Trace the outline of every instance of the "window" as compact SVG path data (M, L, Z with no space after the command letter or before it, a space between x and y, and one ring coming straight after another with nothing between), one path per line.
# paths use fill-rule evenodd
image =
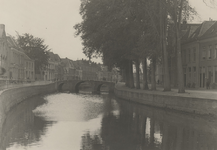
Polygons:
M207 54L207 58L210 59L211 59L212 46L209 46L209 49Z
M215 83L217 83L217 66L215 66Z
M189 72L191 72L191 67L189 67Z
M186 50L183 50L182 57L183 63L187 62L186 61Z
M204 46L202 53L202 59L205 60L206 58L206 48Z
M186 68L183 68L183 71L185 75L186 73Z
M196 67L193 67L193 71L196 72Z
M215 45L214 54L214 58L217 58L217 44Z
M190 56L191 58L191 49L189 49L188 58L189 63L191 61Z
M193 48L193 60L196 61L196 48Z

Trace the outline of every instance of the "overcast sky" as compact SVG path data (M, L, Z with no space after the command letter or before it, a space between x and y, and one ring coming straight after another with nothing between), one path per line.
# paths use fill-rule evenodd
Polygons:
M86 59L85 55L82 52L82 48L81 41L79 37L74 38L74 31L73 26L77 23L81 22L81 17L79 14L80 0L0 0L0 24L5 24L6 28L6 33L15 36L17 30L18 34L29 33L37 37L45 39L45 43L48 45L52 52L59 54L60 57L63 58L67 57L74 60L84 58ZM211 19L217 20L217 9L212 9L208 7L200 0L190 0L192 6L196 8L201 17L201 20L197 20L197 22ZM94 60L98 62L101 60Z

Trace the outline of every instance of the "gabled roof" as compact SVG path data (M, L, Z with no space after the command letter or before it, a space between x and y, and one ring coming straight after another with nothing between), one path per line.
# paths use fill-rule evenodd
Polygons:
M53 52L48 52L48 54L50 58L51 61L57 62L61 60L58 54L54 54Z
M188 30L184 36L182 38L182 43L186 42L190 42L201 39L206 37L211 36L211 32L213 36L215 34L217 29L216 28L216 21L205 21L197 27L196 25L192 25Z
M205 38L217 36L217 21L215 21L215 23L202 35L201 38Z
M73 60L66 58L61 58L62 63L67 67L73 67L74 69L74 65Z
M188 38L192 40L200 38L202 35L203 37L203 34L216 22L214 21L204 21L196 30L196 31Z
M200 25L201 24L188 24L185 26L187 26L185 30L182 30L182 41L184 41L188 40L188 39L197 29Z

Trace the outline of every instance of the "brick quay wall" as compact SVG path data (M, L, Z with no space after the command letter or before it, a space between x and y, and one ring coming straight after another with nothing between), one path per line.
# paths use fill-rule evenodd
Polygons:
M213 99L209 99L196 97L186 96L186 93L182 96L178 96L175 94L169 94L166 92L159 91L155 92L154 91L134 90L129 89L119 88L116 87L114 91L116 96L123 99L134 102L146 105L157 107L171 109L180 111L184 112L200 114L207 115L212 115L216 117L217 117L217 100Z

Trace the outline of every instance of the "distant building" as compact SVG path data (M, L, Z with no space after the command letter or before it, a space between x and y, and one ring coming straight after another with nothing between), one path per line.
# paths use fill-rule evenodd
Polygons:
M86 60L82 59L83 60L78 60L74 61L75 64L78 68L79 66L79 78L83 80L97 80L97 73L100 69L100 66L96 63Z
M73 60L66 58L62 59L61 59L63 66L64 74L63 75L63 79L66 80L71 80L76 78L76 70Z
M105 66L101 64L100 65L101 69L99 70L97 74L98 80L105 81L112 81L112 72L109 71L107 66Z
M1 78L8 79L18 82L19 81L34 81L35 79L34 65L34 61L29 58L24 52L17 44L15 40L11 37L10 36L6 36L5 27L5 26L1 24L0 27L0 60L1 74Z
M217 83L217 21L205 21L193 32L188 31L184 36L182 40L182 56L184 75L184 82L187 87L198 87L205 88L208 81L211 84Z
M184 81L184 86L192 88L194 87L199 88L206 88L208 82L212 86L217 85L217 21L205 21L201 24L182 24L182 36L181 43L182 61ZM169 61L169 71L170 75L171 85L177 86L177 62L176 64L177 59L176 54L174 56L170 56ZM163 74L162 65L158 65L156 69L156 81L158 80L163 83Z

